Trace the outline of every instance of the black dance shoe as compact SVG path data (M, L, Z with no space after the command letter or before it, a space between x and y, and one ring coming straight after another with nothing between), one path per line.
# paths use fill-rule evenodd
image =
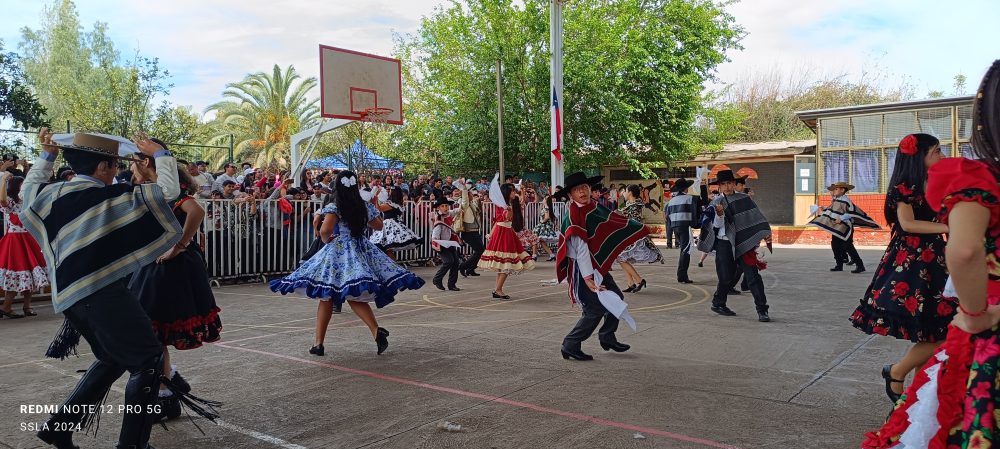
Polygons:
M646 287L646 281L647 280L643 279L636 285L634 292L635 293L639 293L642 289Z
M508 300L512 298L508 295L502 295L498 293L495 291L492 292L492 297L495 299Z
M324 347L321 343L320 345L317 345L310 348L309 353L318 356L322 356L325 354Z
M566 360L571 359L581 361L588 361L593 360L593 357L589 355L582 352L582 350L578 349L567 350L564 347L561 351L562 357Z
M768 322L772 321L770 319L767 311L762 311L758 312L758 321L761 322Z
M711 310L716 313L725 316L734 316L737 314L729 308L725 306L718 307L714 306L710 308L712 309Z
M460 274L464 277L468 277L468 272L464 268L460 268L459 271Z
M625 352L630 349L630 345L625 344L620 342L616 342L610 343L600 342L600 346L606 351L610 350L614 350L616 352Z
M891 371L893 364L885 364L882 370L881 374L885 382L885 391L888 397L894 404L898 402L901 397L901 393L897 393L891 389L891 383L898 383L903 384L904 380L899 380L892 378Z
M843 265L841 264L837 264L837 265L829 270L829 271L834 272L838 272L843 271Z
M855 264L856 268L850 272L855 274L864 273L866 270L864 264L860 262L859 262Z
M679 283L688 284L692 284L695 282L689 279L684 279L686 280L678 280Z
M75 445L72 440L73 431L58 431L46 429L38 432L36 435L42 441L58 449L80 449L79 446Z
M456 286L451 286L447 288L449 289L447 290L452 291L461 291L461 289Z
M442 283L434 282L432 282L434 286L438 288L440 290L446 290L446 289Z
M697 266L701 268L705 267L704 266L703 262L698 262Z
M636 286L634 283L627 288L621 291L624 293L632 293L635 291L636 287Z
M468 276L477 277L482 275L478 273L473 270L468 270L470 271L467 271Z
M338 314L342 313L343 303L339 304L334 304L333 307L332 313L334 314Z
M379 327L377 331L375 340L377 344L377 354L380 355L386 350L389 344L387 338L389 333L386 329Z

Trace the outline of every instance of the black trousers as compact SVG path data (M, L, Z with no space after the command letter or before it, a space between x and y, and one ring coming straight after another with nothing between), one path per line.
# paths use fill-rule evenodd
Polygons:
M485 249L482 234L478 231L472 232L461 232L460 237L463 241L470 246L472 250L472 254L468 256L460 267L460 269L467 271L474 271L477 267L480 259Z
M669 230L665 233L666 235L666 243L668 248L674 248L674 237L673 232L669 231L670 227L670 222L669 215L664 210L665 214L665 227Z
M677 281L685 281L689 280L688 272L691 256L689 252L691 248L691 227L683 227L671 229L668 234L673 234L676 238L677 246L680 250L680 255L678 260L677 277Z
M436 286L441 284L445 275L448 274L448 287L455 287L458 278L459 262L458 248L454 247L448 248L441 248L439 252L442 261L442 265L438 269L433 278L433 282Z
M578 269L573 269L574 283L577 287L577 295L582 311L582 316L575 326L563 340L563 348L569 350L580 349L582 342L589 338L597 328L603 317L604 323L598 332L600 341L609 344L617 342L615 334L620 321L600 303L596 293L590 290L586 285ZM607 290L613 291L620 296L624 296L610 273L603 277L603 284Z
M861 261L860 255L855 247L852 234L847 240L843 240L835 236L831 236L831 246L838 266L848 262L854 261L856 263Z
M146 448L155 415L151 409L157 398L163 361L163 350L153 331L151 322L137 299L129 293L125 284L119 281L112 284L76 303L64 312L65 317L89 344L97 360L86 372L64 404L69 405L95 405L103 401L113 383L127 371L131 374L125 391L124 404L129 408L124 414L119 441L120 447ZM83 413L60 413L52 416L49 421L50 428L57 428L56 423L75 424L88 417Z
M731 242L726 240L716 239L714 247L716 254L715 260L718 279L717 289L713 297L712 303L713 307L726 307L729 290L735 285L734 281L738 270L743 273L748 286L753 296L755 305L758 312L766 312L768 308L763 282L756 266L747 265L742 259L736 260L733 253Z

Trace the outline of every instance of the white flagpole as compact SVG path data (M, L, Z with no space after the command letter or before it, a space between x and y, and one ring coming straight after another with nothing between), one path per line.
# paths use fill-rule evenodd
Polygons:
M551 54L550 73L551 85L557 96L561 110L560 121L565 113L567 104L563 93L563 37L562 0L552 0L550 6L550 42ZM566 153L561 135L554 137L560 139L559 146L562 150L563 160L559 161L550 151L554 148L549 148L551 165L550 188L554 190L555 186L564 184L564 165ZM557 127L553 114L551 114L550 133L555 136ZM566 129L561 123L557 125L563 130L564 136ZM550 112L552 107L550 97Z

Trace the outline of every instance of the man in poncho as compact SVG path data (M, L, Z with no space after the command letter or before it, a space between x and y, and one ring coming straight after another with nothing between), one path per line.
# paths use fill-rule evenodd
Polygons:
M809 223L819 227L831 233L831 245L835 258L836 266L829 271L843 271L843 265L852 263L856 266L852 273L862 273L866 271L863 261L854 245L853 236L854 227L858 226L875 229L881 228L865 212L852 203L847 193L855 187L845 182L837 182L827 187L833 197L831 205L817 210L817 217Z
M717 289L713 297L711 311L724 316L733 316L737 314L727 307L727 299L737 273L741 268L753 296L760 323L770 321L764 287L759 271L767 266L758 259L756 251L761 240L766 240L769 250L771 243L771 230L766 218L750 196L736 191L736 178L731 170L722 170L710 185L718 185L720 193L708 206L715 212L711 230L705 233L706 238L699 242L698 249L704 252L716 251L716 270L718 277Z
M649 234L649 230L643 225L597 204L591 197L591 187L599 182L603 177L588 178L583 172L576 172L567 177L565 187L555 193L557 199L568 198L567 211L562 221L560 241L557 256L557 277L559 281L568 280L570 298L574 303L579 302L582 309L582 318L564 339L562 346L563 359L590 360L594 358L581 350L581 343L591 336L603 318L604 322L599 331L600 345L605 350L626 351L631 347L618 341L615 335L620 317L634 329L635 325L622 298L622 293L609 272L617 256L628 247Z

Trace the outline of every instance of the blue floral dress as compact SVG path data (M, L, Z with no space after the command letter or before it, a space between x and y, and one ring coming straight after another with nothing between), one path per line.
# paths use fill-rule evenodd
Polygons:
M379 309L394 301L395 295L401 290L422 288L425 281L397 264L365 237L353 238L346 222L341 217L336 226L332 238L323 248L288 276L270 282L270 290L284 294L295 292L303 293L308 297L334 301L335 304L341 304L346 300L368 302L374 302ZM378 210L370 203L366 203L369 221L379 216ZM335 214L341 216L336 204L329 204L322 210L323 214Z

